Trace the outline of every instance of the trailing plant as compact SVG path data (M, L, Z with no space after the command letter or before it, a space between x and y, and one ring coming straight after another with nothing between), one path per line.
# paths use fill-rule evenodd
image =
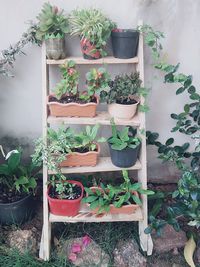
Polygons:
M133 148L133 149L137 147L141 144L141 140L139 137L135 137L137 130L130 126L128 127L124 127L122 131L117 130L116 124L115 123L113 119L111 121L112 132L112 136L108 139L108 143L111 144L111 148L115 150L122 150L126 148Z
M34 155L33 153L32 158L33 162L39 166L43 164L47 165L48 169L53 170L59 171L59 165L62 161L66 159L66 155L76 151L83 152L94 151L97 147L97 142L105 142L105 138L97 138L98 130L100 126L96 125L94 126L86 126L85 130L79 133L75 133L74 129L69 128L61 127L56 131L51 128L48 128L47 137L47 146L42 138L40 138L36 141Z
M29 43L40 45L40 43L37 39L36 37L36 33L38 28L37 24L30 22L30 26L27 30L27 31L22 34L22 36L18 42L13 45L10 45L10 47L1 51L0 52L0 75L3 75L8 77L12 77L14 76L12 73L11 68L15 67L14 66L14 63L16 60L17 55L25 55L23 48Z
M167 63L165 56L162 57L162 48L161 39L165 36L161 32L153 30L151 26L146 25L140 28L140 30L144 35L146 44L151 48L154 59L154 67L164 73L164 83L177 84L176 96L186 92L190 101L184 105L183 109L179 114L173 113L171 114L171 118L175 120L176 124L171 131L174 132L178 131L181 133L191 137L191 140L195 140L195 148L193 151L189 150L190 144L186 143L180 146L174 145L174 138L169 138L164 144L158 141L158 134L156 133L147 132L148 143L152 145L157 145L159 156L163 161L169 161L174 162L178 169L182 172L177 189L173 194L173 198L176 204L171 207L169 207L172 212L172 219L175 220L182 214L188 220L189 225L199 227L199 210L198 201L200 196L199 189L199 175L198 171L200 166L200 144L199 140L200 136L199 134L200 126L200 96L192 82L192 75L188 75L178 72L180 64L172 65ZM150 224L150 228L154 224L155 227L156 217L154 222Z
M17 194L19 195L23 195L31 193L33 193L35 188L36 188L37 184L35 176L35 165L32 164L28 165L24 165L23 166L21 156L22 158L22 151L20 150L12 150L6 155L5 159L6 163L1 164L0 167L0 176L1 194L6 197L11 196L13 196Z
M101 93L101 101L105 101L109 104L113 103L124 104L131 104L136 102L139 101L139 100L141 96L145 98L146 98L148 94L148 90L145 88L141 87L142 82L140 79L139 71L134 73L117 75L114 80L110 82L110 89L106 91L107 90L103 90ZM145 102L142 107L142 104L140 108L141 109L147 112L148 108Z
M52 6L49 2L45 2L43 6L41 12L37 17L38 23L38 28L36 34L36 38L41 41L45 39L52 38L63 38L65 34L69 32L69 26L68 19L64 13L64 9L59 10L57 6Z
M71 29L71 35L77 35L82 39L86 39L96 46L96 48L100 51L102 56L103 56L107 55L103 48L106 44L106 42L109 37L111 33L112 29L116 27L116 25L99 10L92 8L88 9L77 9L73 11L69 18Z
M68 95L77 95L78 91L79 74L75 67L75 62L72 60L70 60L65 63L66 64L60 65L60 69L63 78L61 80L56 86L55 90L55 94L57 99L60 99L67 94Z
M131 183L127 170L122 171L124 182L122 183L118 186L114 186L110 184L109 184L105 186L102 182L99 187L94 190L90 188L85 188L87 195L82 201L84 203L89 203L91 209L98 209L98 213L101 214L99 213L109 212L110 208L110 205L113 204L116 208L120 208L124 205L129 205L135 203L139 205L143 204L142 203L139 197L133 194L133 192L137 192L141 194L144 194L149 195L154 194L154 192L150 190L145 190L141 188L141 184L139 183Z

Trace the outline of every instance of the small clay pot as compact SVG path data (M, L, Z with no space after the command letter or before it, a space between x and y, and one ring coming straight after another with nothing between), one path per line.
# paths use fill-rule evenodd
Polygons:
M88 166L96 166L99 154L100 154L100 148L99 144L95 144L97 145L97 151L91 151L84 153L74 152L70 154L67 155L65 160L60 163L60 166L63 167L71 167Z
M80 209L81 199L82 201L83 196L84 188L82 184L80 182L71 180L70 179L69 183L75 184L81 187L82 191L81 196L77 199L73 200L61 199L55 199L50 197L49 194L49 193L51 186L48 187L47 196L49 204L50 212L55 215L66 216L72 216L72 217L77 215Z
M49 101L50 97L54 97L56 95L52 94L47 97L47 104L49 108L50 114L51 116L58 117L95 117L96 115L96 111L98 103L99 105L99 100L96 96L96 103L94 102L92 102L84 104L75 103L75 102L65 104L57 102L51 102Z

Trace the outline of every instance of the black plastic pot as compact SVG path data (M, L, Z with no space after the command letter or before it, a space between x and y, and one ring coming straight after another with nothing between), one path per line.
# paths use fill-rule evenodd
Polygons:
M30 219L31 219L34 213L34 205L35 207L34 201L32 195L29 195L24 198L16 202L5 204L0 203L0 224L6 225L15 224L21 224Z
M137 160L141 145L140 145L134 149L132 148L126 148L122 150L116 150L112 149L111 144L108 143L110 151L111 160L114 165L118 167L125 168L131 167L131 166L135 165L135 164Z
M135 57L137 55L137 51L139 38L139 32L135 30L124 30L124 29L120 31L112 31L111 36L112 41L113 53L114 57L117 58L126 59Z

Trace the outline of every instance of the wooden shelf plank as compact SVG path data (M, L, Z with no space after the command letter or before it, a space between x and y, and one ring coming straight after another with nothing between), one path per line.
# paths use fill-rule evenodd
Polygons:
M109 57L100 58L102 59L92 60L85 59L82 57L69 57L65 59L58 60L54 60L48 59L46 61L47 64L52 65L58 65L63 64L67 61L65 60L72 60L76 62L76 64L84 65L88 65L105 64L137 64L138 62L138 57L131 58L127 59L121 59L115 58L111 56L107 56Z
M104 111L102 112L97 112L97 116L93 117L81 117L83 118L77 117L54 117L50 116L47 118L47 122L51 124L63 123L66 124L78 124L89 125L93 125L98 123L104 125L110 125L110 121L111 117L109 113ZM138 115L135 115L132 120L116 119L115 120L116 125L129 125L137 127L141 126L140 125L140 121Z
M92 167L92 166L73 167L65 167L61 168L61 172L64 174L71 173L89 173L100 172L115 171L119 171L123 169L123 168L116 167L116 166L112 164L111 159L110 157L100 157L97 165ZM141 164L138 159L136 163L134 166L125 169L132 170L138 170L142 168ZM55 171L49 170L48 173L51 174L55 174Z
M78 215L74 217L62 216L54 215L50 213L49 220L51 222L67 222L71 223L84 222L108 222L127 221L142 221L143 219L142 209L140 208L139 208L133 213L129 215L127 214L116 214L110 215L112 214L96 215L91 213L90 209L85 207L85 205L82 205Z

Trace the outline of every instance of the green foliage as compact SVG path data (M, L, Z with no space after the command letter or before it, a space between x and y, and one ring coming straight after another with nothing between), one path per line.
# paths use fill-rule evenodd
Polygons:
M131 73L130 75L126 74L117 75L114 80L110 82L110 90L108 91L102 91L101 96L102 100L105 101L110 104L111 103L122 103L120 104L128 103L132 100L133 96L139 96L140 94L141 84L142 82L139 77L139 73L137 72L135 73Z
M127 169L122 171L124 182L122 183L118 186L114 186L110 184L109 184L105 186L105 185L101 183L99 187L91 189L92 188L85 188L87 195L82 201L84 203L89 203L91 209L98 209L98 214L102 213L109 212L110 208L110 205L113 204L116 208L120 208L124 205L128 205L134 203L140 205L142 204L140 198L132 193L135 191L141 194L151 195L155 193L154 192L150 190L146 190L141 188L141 184L139 183L131 183Z
M64 10L59 10L57 6L52 6L49 2L45 2L43 6L41 12L37 17L38 21L38 29L36 33L36 38L41 41L45 39L46 38L63 38L65 34L69 32L68 18L64 15Z
M71 153L77 150L81 152L86 150L89 151L94 151L97 147L96 142L105 142L105 138L97 138L98 128L99 130L99 125L92 126L86 126L85 130L77 134L74 130L70 128L71 127L66 128L62 125L57 131L50 128L48 128L47 141L47 146L42 138L40 138L36 141L34 154L32 155L32 159L34 163L40 166L44 164L51 170L55 170L59 173L59 164L66 158L67 154Z
M35 177L32 176L32 173L36 167L32 164L25 166L22 165L21 160L22 153L21 150L11 150L7 155L5 159L6 163L0 165L0 184L7 194L9 193L13 193L17 191L21 194L28 194L31 192L33 192L37 185Z
M59 199L71 199L73 200L76 195L76 191L75 193L74 190L75 184L69 182L67 181L71 179L67 179L63 174L59 173L58 174L51 176L50 179L49 183L54 189L55 187L56 197Z
M191 75L187 75L178 72L180 64L173 65L166 63L166 61L161 58L162 45L160 43L160 39L164 36L161 32L156 32L149 26L145 26L140 30L144 33L145 41L151 49L154 56L155 63L154 67L164 73L164 83L177 84L176 95L179 95L183 93L187 94L190 101L184 104L182 112L178 114L172 113L171 118L175 120L176 124L171 131L174 132L178 131L181 133L189 136L196 141L196 145L194 151L188 151L190 144L188 143L179 146L173 145L174 139L170 138L163 144L157 140L159 135L156 133L147 132L147 142L152 145L156 145L158 148L159 158L165 161L170 161L176 164L176 165L182 172L182 174L178 184L177 190L173 194L173 202L174 204L168 207L170 218L167 214L166 220L156 218L157 214L151 218L149 227L148 227L147 232L157 228L160 232L160 228L167 223L172 224L175 229L179 229L177 218L180 216L184 216L189 221L189 225L199 227L200 225L199 201L200 197L200 184L198 171L200 166L200 141L199 143L200 136L198 133L200 129L200 96L192 82L193 79ZM162 208L162 202L159 207Z
M104 90L109 87L110 77L110 76L106 70L107 69L100 67L102 68L96 69L94 68L87 72L86 76L87 92L86 94L82 94L81 98L87 99L95 95L95 94L99 94L102 90Z
M79 74L77 70L75 68L75 63L73 60L69 60L69 61L62 65L60 65L60 70L62 74L63 79L56 85L55 92L57 99L61 99L64 95L77 95L78 91Z
M83 39L84 38L85 38L95 45L97 50L99 50L104 57L106 53L103 49L103 48L106 44L106 42L109 37L111 33L111 30L116 27L115 23L114 23L109 19L99 10L92 8L88 9L77 9L73 11L69 18L71 29L71 35L77 35Z
M140 145L141 143L141 141L139 137L135 137L137 130L130 126L128 127L124 127L122 131L117 130L117 128L113 119L111 120L112 132L112 136L108 139L108 143L111 144L112 149L117 150L122 150L128 147L128 148L132 148L134 149Z

